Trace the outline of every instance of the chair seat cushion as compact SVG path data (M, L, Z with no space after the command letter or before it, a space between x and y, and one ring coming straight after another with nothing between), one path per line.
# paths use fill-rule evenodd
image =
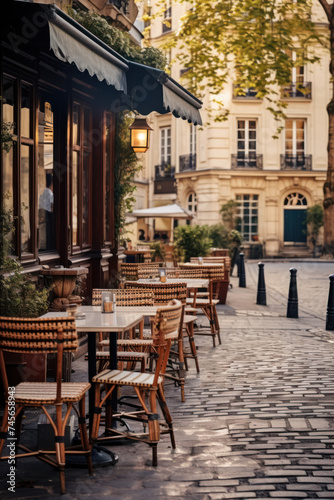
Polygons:
M117 343L118 347L132 347L130 346L137 347L148 347L152 345L153 343L152 339L121 339L123 340L118 340Z
M127 361L129 359L134 360L139 359L148 358L149 354L149 353L145 352L129 351L117 351L117 358L124 361L125 357ZM104 359L109 359L109 353L105 351L97 351L96 356L97 360Z
M204 307L210 305L216 305L220 302L219 301L218 299L213 299L211 302L210 299L207 299L200 297L196 299L196 307ZM187 300L187 304L193 304L193 299L185 299Z
M50 382L21 382L15 389L15 399L16 403L43 404L53 404L56 400L56 383ZM63 402L72 402L79 401L89 389L90 385L89 383L69 382L63 382L61 386L61 398Z
M139 387L143 387L148 388L153 387L154 378L154 374L137 372L132 371L118 370L109 370L107 369L96 375L92 380L93 382L120 385L127 385ZM163 377L159 376L158 379L158 384L161 384L163 381Z
M193 322L197 320L197 316L191 315L185 315L183 320L183 324L186 325Z

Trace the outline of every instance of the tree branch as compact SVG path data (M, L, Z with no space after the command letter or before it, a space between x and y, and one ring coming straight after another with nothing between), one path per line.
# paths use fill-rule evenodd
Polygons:
M323 8L326 14L328 21L331 22L332 16L332 11L331 7L326 0L318 0L321 5Z

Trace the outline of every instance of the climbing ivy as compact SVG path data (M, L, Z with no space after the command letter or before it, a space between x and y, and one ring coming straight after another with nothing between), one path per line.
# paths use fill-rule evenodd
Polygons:
M95 12L69 9L68 12L75 20L122 56L131 61L147 65L159 69L164 69L166 66L166 59L162 52L158 49L150 46L144 47L137 46L131 39L128 33L124 32L108 23L107 20Z

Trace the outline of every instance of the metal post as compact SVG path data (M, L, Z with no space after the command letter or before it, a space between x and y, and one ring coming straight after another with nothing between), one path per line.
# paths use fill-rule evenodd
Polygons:
M246 287L246 279L244 261L244 253L240 253L239 256L239 287Z
M297 269L293 268L290 268L290 280L289 293L287 309L287 317L292 318L298 318L298 302L297 285L297 281L296 277L297 273Z
M266 302L266 290L265 286L264 269L264 264L260 262L258 265L259 272L258 273L258 277L257 298L257 302L255 302L259 305L267 305Z
M329 276L330 283L328 301L327 305L326 326L326 330L334 330L334 274L333 274Z

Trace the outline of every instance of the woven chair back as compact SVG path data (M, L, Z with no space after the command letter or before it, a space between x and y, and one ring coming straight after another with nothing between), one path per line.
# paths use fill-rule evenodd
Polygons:
M167 334L175 334L175 335L179 333L181 320L183 312L183 307L181 302L174 299L167 304L167 306L158 308L154 321L152 331L152 335L153 345L157 355L155 367L156 365L154 376L154 385L158 384L159 375L165 375L171 344L171 340L167 341Z
M4 351L19 353L36 353L40 352L49 353L56 353L58 349L58 342L57 338L58 330L62 330L63 334L63 352L71 352L76 350L78 346L78 338L74 318L47 318L49 319L14 318L0 317L0 348Z
M102 298L102 292L106 291L115 294L116 298L116 305L123 306L154 306L154 295L152 291L151 293L147 292L134 290L120 289L93 289L92 296L92 305L101 306Z
M172 278L187 278L191 279L202 278L203 274L202 269L191 269L175 267L173 268L168 268L166 269L166 273L167 277Z
M138 276L138 269L156 269L160 267L160 264L155 262L146 262L142 263L122 263L120 269L121 275L127 279L131 280L135 280L139 279Z
M146 267L139 267L138 270L138 279L146 279L155 278L159 277L159 267L148 267L144 266Z
M146 293L151 291L154 295L154 305L164 304L168 304L171 300L175 299L181 301L183 304L186 300L187 292L187 287L186 283L149 283L129 282L125 282L125 289L135 290L139 291L140 290Z
M167 306L158 308L156 314L153 325L153 329L152 334L153 344L161 343L165 342L166 335L174 333L179 331L182 312L182 303L179 301L174 299L167 304Z
M214 257L216 256L210 256L206 257L203 257L202 260L203 264L222 264L224 265L226 270L230 270L231 262L231 260L229 256L220 256ZM197 257L191 257L190 260L191 263L198 264L199 262L199 258Z

